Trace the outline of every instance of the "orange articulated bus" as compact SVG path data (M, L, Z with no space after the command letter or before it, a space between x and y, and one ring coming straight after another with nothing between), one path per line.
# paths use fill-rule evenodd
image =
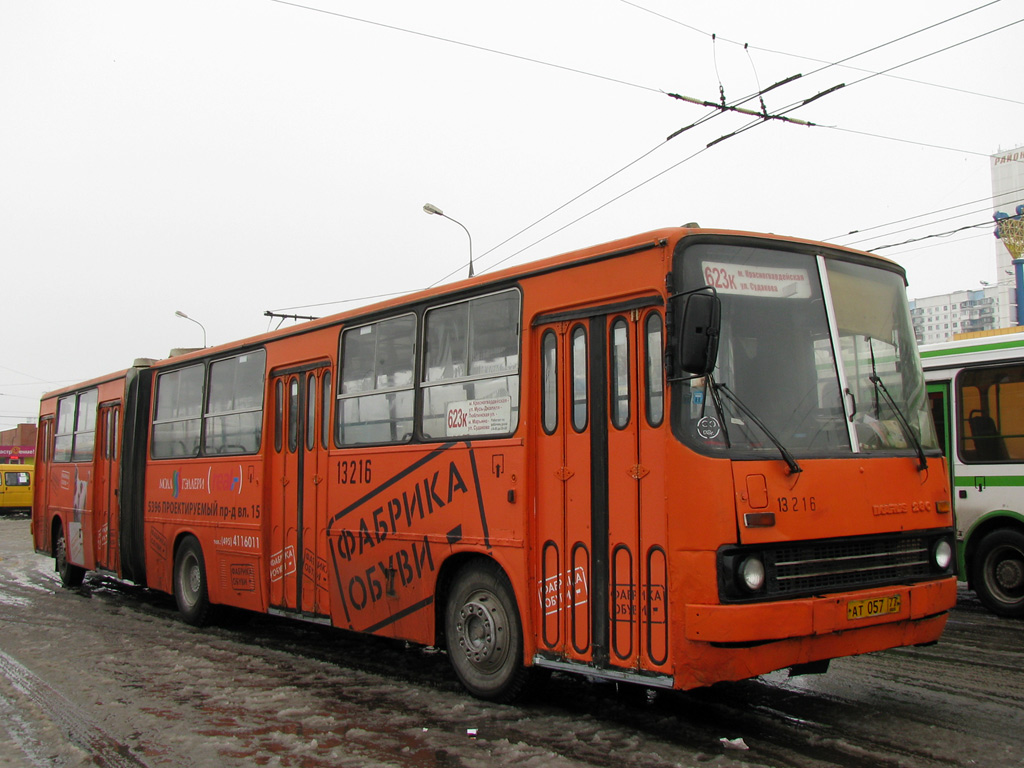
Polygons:
M787 669L822 672L831 658L938 640L956 596L948 477L932 424L900 266L869 254L791 238L696 228L655 231L171 359L139 362L126 371L47 394L41 406L33 528L35 550L53 557L66 586L98 570L174 595L186 622L202 624L213 606L228 605L446 648L458 677L470 692L485 699L511 700L541 671L554 669L666 688L685 689Z

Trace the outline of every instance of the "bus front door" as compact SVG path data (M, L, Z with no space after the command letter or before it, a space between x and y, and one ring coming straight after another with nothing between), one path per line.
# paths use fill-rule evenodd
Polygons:
M663 494L658 491L663 473L659 433L663 427L662 320L659 310L639 307L614 314L595 314L540 326L542 378L541 435L537 453L540 610L538 648L559 657L622 669L658 671L668 660L666 525Z

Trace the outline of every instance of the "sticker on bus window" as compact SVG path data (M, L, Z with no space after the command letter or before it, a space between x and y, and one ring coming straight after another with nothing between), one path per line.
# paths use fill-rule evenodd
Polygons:
M774 298L808 298L812 295L808 270L794 268L776 268L713 262L702 262L704 278L707 286L715 288L719 293Z
M511 431L511 398L503 397L450 403L447 408L446 423L446 435L450 437L506 434Z
M702 438L706 440L712 440L717 438L721 433L721 426L718 420L712 416L705 416L698 421L696 427L697 434Z

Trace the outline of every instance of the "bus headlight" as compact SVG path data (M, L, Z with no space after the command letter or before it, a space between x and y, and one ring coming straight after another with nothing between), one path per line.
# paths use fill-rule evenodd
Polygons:
M943 538L937 541L933 547L932 554L934 564L940 571L944 571L948 569L952 561L952 547L948 539Z
M738 570L739 579L742 585L750 592L758 592L764 587L765 581L765 569L762 560L756 556L747 556L740 564Z

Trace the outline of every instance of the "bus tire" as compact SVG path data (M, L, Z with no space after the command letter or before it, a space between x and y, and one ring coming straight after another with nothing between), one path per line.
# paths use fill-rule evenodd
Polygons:
M979 544L972 563L972 583L983 605L997 615L1012 618L1024 618L1024 533L1011 529L999 529L986 534Z
M492 561L473 563L463 568L456 576L450 590L445 613L445 634L449 659L460 681L471 694L485 700L507 703L523 694L529 680L529 672L522 663L523 647L522 628L512 587L504 571Z
M173 578L174 596L178 609L186 623L195 626L201 626L206 623L210 609L205 564L201 546L195 538L190 536L182 541L175 556Z
M62 524L55 527L54 553L55 561L55 569L64 588L74 588L80 586L84 580L85 572L84 568L69 563L67 559L67 546Z

